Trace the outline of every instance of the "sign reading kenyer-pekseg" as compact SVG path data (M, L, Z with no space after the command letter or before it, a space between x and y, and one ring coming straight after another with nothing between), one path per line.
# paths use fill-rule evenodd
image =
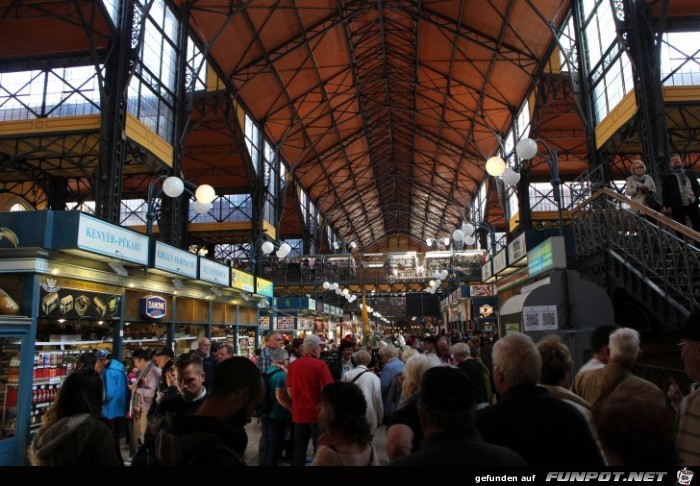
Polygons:
M147 264L148 258L148 237L139 233L116 226L86 215L80 214L78 229L77 248L139 264Z

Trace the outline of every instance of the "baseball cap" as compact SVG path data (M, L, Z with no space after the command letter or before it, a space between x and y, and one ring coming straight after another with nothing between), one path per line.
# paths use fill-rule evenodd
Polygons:
M95 354L95 358L99 360L102 359L107 359L111 354L108 350L104 349L98 349Z
M443 366L437 366L426 371L422 379L419 399L422 405L432 410L444 412L460 412L470 410L474 402L472 381L464 370L458 368Z
M322 342L320 338L316 335L314 334L310 334L304 338L304 346L307 347L314 347L321 346Z
M156 356L167 356L171 358L171 359L175 357L174 352L171 347L165 346L164 346L155 353Z

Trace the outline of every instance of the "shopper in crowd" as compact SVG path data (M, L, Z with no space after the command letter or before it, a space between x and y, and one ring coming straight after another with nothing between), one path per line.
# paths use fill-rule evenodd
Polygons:
M676 445L678 453L679 465L691 465L700 464L700 388L697 388L684 398L678 384L674 379L669 390L668 395L672 402L678 410ZM679 347L685 370L689 378L695 383L700 382L700 312L695 312L687 318L680 332L680 338Z
M216 358L217 365L223 361L230 358L235 356L234 347L230 344L224 344L219 347L216 353L215 360Z
M322 389L333 381L331 374L325 362L319 359L321 354L322 341L316 334L310 334L304 338L303 349L303 356L290 364L287 380L287 389L292 405L292 418L294 425L294 466L305 466L306 456L309 440L312 441L315 453L319 434L318 413L317 407L320 401L320 394Z
M489 395L483 372L482 364L472 357L472 350L467 343L459 342L452 346L451 351L457 363L458 367L466 372L471 381L473 397L476 404L477 408L484 408L490 404Z
M606 365L610 357L609 344L610 335L617 329L617 326L611 325L602 325L604 326L599 326L592 332L590 344L592 352L592 358L578 370L577 374L590 370L602 368Z
M161 371L161 379L157 389L155 398L148 413L149 419L152 417L156 410L156 406L164 400L176 397L178 393L174 378L174 370L173 366L174 360L174 352L171 346L165 346L154 353L154 361L156 365Z
M664 212L671 215L674 220L680 224L687 225L689 219L693 229L700 232L700 209L698 206L698 198L700 195L700 186L696 174L685 167L679 154L673 154L670 159L670 172L663 180L663 200Z
M440 360L443 364L454 365L458 364L451 350L451 346L450 339L445 335L441 335L436 342L436 348L437 354Z
M216 361L213 353L211 352L212 346L211 340L206 337L199 338L198 344L197 353L201 359L203 368L205 375L205 379L204 386L210 390L213 382L213 373L216 365Z
M274 332L267 335L265 346L261 351L260 355L257 360L256 364L261 374L265 372L271 366L271 355L274 350L283 347L284 337L279 332Z
M129 384L129 388L132 392L131 408L130 406L133 424L133 433L132 437L133 449L136 450L144 443L148 420L147 414L155 397L161 376L161 371L152 361L148 352L143 349L136 349L133 353L134 364L138 370L138 375L133 383Z
M318 448L313 461L312 466L379 466L378 456L371 442L369 425L366 418L367 405L364 394L357 385L347 382L336 382L326 385L321 392L319 410L319 424L323 432L319 439Z
M563 343L558 335L551 334L542 338L537 344L542 360L542 367L539 385L544 388L553 396L564 401L572 406L584 417L599 448L605 459L596 430L593 423L589 404L583 399L569 390L569 375L574 363L569 348Z
M356 352L354 356L354 360L357 365L354 369L344 374L342 381L352 383L358 386L364 395L367 404L366 411L366 417L369 427L370 437L374 434L377 428L381 424L384 417L380 378L367 368L371 360L371 356L368 351L361 349Z
M475 405L471 381L465 370L442 366L438 366L426 371L422 379L418 401L418 413L423 433L423 438L417 451L397 459L389 465L396 466L499 466L526 466L526 462L516 453L504 447L485 443L481 439L474 423Z
M302 351L301 351L303 343L303 338L294 338L289 346L288 352L289 354L289 362L290 364L302 356Z
M107 422L112 432L116 449L119 449L121 436L123 431L126 427L126 421L125 417L127 404L126 399L127 392L126 373L124 365L119 361L113 358L112 354L106 349L100 349L95 354L96 361L95 366L95 371L101 375L103 381L104 387L102 406L102 416Z
M616 395L637 396L645 393L665 407L665 395L657 386L649 381L634 375L632 370L641 353L639 332L631 328L621 328L614 331L609 337L610 359L605 367L580 373L575 378L572 391L583 399L593 407L600 405L611 396Z
M519 333L511 333L494 343L492 356L494 385L499 396L497 403L480 411L477 420L477 425L484 440L489 443L501 445L515 451L532 466L543 466L550 465L599 467L603 465L603 460L589 427L582 415L568 404L554 397L545 389L536 385L541 377L542 358L535 344L529 336Z
M75 370L84 369L95 369L96 361L95 352L86 352L80 354L77 358L75 364Z
M656 187L653 178L646 173L646 165L640 160L633 160L631 168L633 174L626 179L626 191L629 198L636 203L654 210L660 209L660 201L654 204L656 196ZM648 204L650 199L653 204ZM639 211L633 210L636 214Z
M600 406L593 408L593 421L598 432L609 466L623 467L629 470L644 470L652 464L662 470L671 470L678 465L687 465L683 460L678 464L674 442L674 414L665 406L646 395L636 396L628 395L613 397Z
M276 466L281 456L285 443L285 437L291 416L292 407L287 392L287 378L288 352L283 348L278 348L273 351L271 356L272 362L265 374L266 390L265 389L266 398L262 403L269 402L270 408L261 416L263 441L261 466Z
M422 430L418 414L417 404L422 377L430 369L441 364L436 355L417 354L407 361L403 371L402 389L404 400L388 420L386 450L389 460L393 460L399 457L410 454L419 448L422 437Z
M222 467L241 466L246 465L242 457L249 441L244 427L251 419L253 412L263 395L263 385L258 369L245 357L233 357L221 363L215 369L212 389L202 405L194 415L182 415L174 417L170 426L162 430L155 439L154 452L154 460L157 465L170 466L189 466Z
M398 351L392 344L379 349L379 354L382 365L380 378L384 413L384 418L385 424L396 408L395 397L390 396L391 385L397 375L398 375L404 370L404 362L397 358Z
M102 412L103 382L96 370L89 368L83 368L68 375L59 390L57 397L45 414L42 425L32 441L28 452L30 463L35 466L119 466L123 465L119 450L115 445L109 426L100 418Z
M155 418L165 418L177 415L189 415L193 414L200 408L204 401L208 392L204 384L205 376L202 360L197 353L190 352L181 354L175 361L173 365L175 382L178 391L177 395L165 399L156 407Z
M333 377L334 381L340 381L345 374L351 370L355 369L357 365L353 356L354 350L354 343L348 340L342 340L338 350L338 359L330 366L330 370Z

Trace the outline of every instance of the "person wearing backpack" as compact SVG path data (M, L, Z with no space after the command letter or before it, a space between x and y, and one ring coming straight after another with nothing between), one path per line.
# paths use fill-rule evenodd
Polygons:
M289 356L285 349L280 348L272 351L271 356L271 364L262 376L265 384L265 396L259 409L259 414L262 424L263 445L261 466L276 466L281 454L291 413L291 404L286 389L286 367Z

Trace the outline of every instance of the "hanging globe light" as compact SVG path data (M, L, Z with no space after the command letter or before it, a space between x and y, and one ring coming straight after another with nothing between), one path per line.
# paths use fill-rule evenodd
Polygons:
M184 182L178 177L174 176L170 176L163 181L163 192L168 196L173 198L178 197L183 193L184 189Z

